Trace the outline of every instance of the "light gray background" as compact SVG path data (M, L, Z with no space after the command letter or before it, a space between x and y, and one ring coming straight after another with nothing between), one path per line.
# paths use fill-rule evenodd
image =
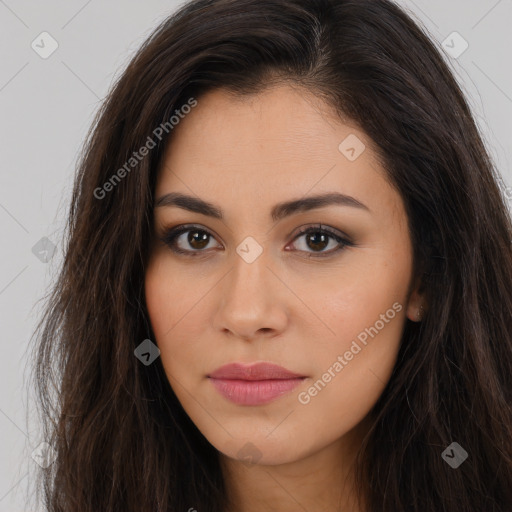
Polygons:
M1 243L0 262L0 302L2 337L0 370L0 512L34 511L36 507L24 500L35 466L30 454L42 441L33 415L34 404L27 399L28 387L27 347L41 308L35 304L49 286L62 260L61 239L78 151L100 102L133 53L156 25L179 5L177 1L65 0L0 0L1 65L0 70L0 131L1 163L0 214ZM469 100L491 153L504 178L503 188L512 186L512 137L509 120L512 116L512 79L510 50L512 46L512 0L399 0L400 4L427 28L440 47L455 30L469 43L469 47L458 59L445 54ZM48 59L42 59L30 45L43 31L49 32L58 43L58 48ZM32 253L32 247L43 237L48 237L58 248L49 263L43 263Z

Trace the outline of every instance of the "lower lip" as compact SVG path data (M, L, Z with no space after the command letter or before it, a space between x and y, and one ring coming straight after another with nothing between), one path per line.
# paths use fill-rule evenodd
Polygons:
M219 393L229 400L239 405L259 405L268 403L289 392L303 382L304 378L298 378L277 380L265 380L257 381L237 380L209 378Z

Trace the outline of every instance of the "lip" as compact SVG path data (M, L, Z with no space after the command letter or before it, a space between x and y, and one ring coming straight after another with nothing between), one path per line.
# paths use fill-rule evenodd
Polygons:
M293 372L273 363L265 362L259 362L247 365L242 363L232 363L222 366L208 375L210 378L221 379L235 379L248 381L271 380L278 380L298 378L303 378L304 376Z
M293 372L273 363L261 362L249 365L238 363L233 363L225 365L212 372L208 377L217 391L227 399L239 405L261 405L270 402L291 391L307 377Z

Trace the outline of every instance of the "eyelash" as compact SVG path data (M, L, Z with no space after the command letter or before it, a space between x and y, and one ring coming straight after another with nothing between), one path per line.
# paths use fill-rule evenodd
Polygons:
M215 237L207 230L195 225L185 225L166 230L160 240L168 246L174 252L189 257L201 257L207 250L185 250L181 249L176 246L176 239L181 235L190 231L197 231L201 233L205 233L211 237ZM328 228L323 227L320 223L319 225L307 227L300 230L293 239L293 242L303 235L312 233L319 234L324 234L333 239L340 244L340 247L324 252L315 252L301 251L308 253L310 258L319 258L331 256L343 250L347 247L354 247L353 243L339 234Z

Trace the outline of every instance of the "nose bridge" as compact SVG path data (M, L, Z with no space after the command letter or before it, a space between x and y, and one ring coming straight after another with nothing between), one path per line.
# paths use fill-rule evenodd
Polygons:
M268 257L269 253L260 246L259 250L254 240L246 240L237 246L237 252L234 256L232 269L229 273L220 292L220 298L218 305L216 323L219 328L230 331L240 337L251 338L261 329L281 330L284 326L286 321L286 314L284 305L279 302L281 295L276 287L281 285L268 267L272 266Z
M228 301L247 300L251 299L252 304L261 306L268 298L268 278L271 273L267 267L269 265L268 256L268 251L265 251L261 245L256 246L256 242L253 240L246 240L237 247L236 254L233 259L233 268L227 280L228 283L225 297Z

